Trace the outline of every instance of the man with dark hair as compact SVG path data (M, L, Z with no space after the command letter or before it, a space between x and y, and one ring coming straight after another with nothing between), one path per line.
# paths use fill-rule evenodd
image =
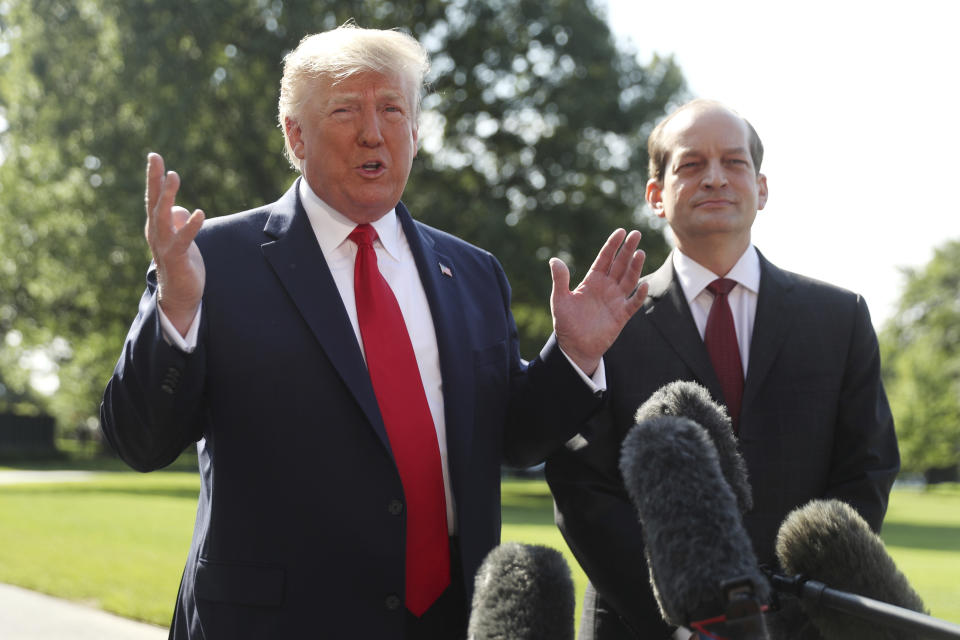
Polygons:
M677 246L663 266L643 280L649 287L648 298L605 356L609 384L606 406L565 449L547 459L546 473L556 504L558 526L590 580L580 634L581 640L658 639L671 637L675 630L663 622L649 584L640 524L624 488L618 465L622 440L634 423L634 412L650 395L673 380L700 382L729 411L750 476L755 506L743 518L760 562L773 563L775 534L787 512L815 498L837 498L850 504L878 531L900 461L892 419L881 381L878 345L865 302L856 294L776 268L751 243L751 225L769 197L766 178L759 170L764 147L746 120L716 102L698 99L680 108L659 124L649 136L650 176L645 196L655 215L667 219Z
M164 467L195 441L199 452L201 487L194 536L184 571L171 630L172 639L346 638L411 640L464 638L475 571L500 536L500 464L531 465L568 439L599 405L603 354L644 298L645 286L636 290L643 261L638 232L614 231L578 290L570 292L567 266L552 259L554 337L528 366L520 357L507 280L497 260L487 252L414 220L400 201L417 149L420 94L428 63L424 48L406 33L346 26L306 38L285 58L278 109L288 157L301 174L280 201L204 222L204 213L173 206L180 180L155 153L148 159L146 236L153 258L145 293L103 400L100 424L122 459L142 472Z

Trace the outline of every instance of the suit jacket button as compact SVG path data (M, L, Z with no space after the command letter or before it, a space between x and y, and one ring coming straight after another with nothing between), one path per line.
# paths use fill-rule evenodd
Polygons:
M164 383L161 387L161 390L167 393L168 394L173 394L174 392L174 388L169 384Z
M403 502L398 499L394 499L390 501L388 507L388 511L391 515L398 516L403 512Z
M385 605L387 609L392 611L399 609L401 605L401 601L399 597L395 594L391 594L386 597L385 601Z

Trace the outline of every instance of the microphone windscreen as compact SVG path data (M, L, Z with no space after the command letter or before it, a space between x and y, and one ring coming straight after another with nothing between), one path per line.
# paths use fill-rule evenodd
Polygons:
M574 588L569 567L561 553L549 547L509 542L495 547L484 560L475 576L475 588L468 628L468 640L574 640Z
M776 549L778 561L788 575L800 575L824 584L830 588L881 601L920 613L925 613L922 601L886 551L881 538L872 531L867 523L849 504L836 500L815 500L789 513L778 531ZM859 639L864 638L905 639L912 636L876 625L860 618L832 611L824 607L809 607L800 602L806 613L825 638Z
M638 409L635 415L635 423L640 423L650 418L666 415L688 418L703 427L709 434L717 451L721 470L723 475L736 497L741 513L745 513L753 507L751 484L749 484L746 464L740 454L730 419L725 408L714 401L706 388L694 382L686 381L675 381L662 387L649 397Z
M721 583L736 578L748 578L753 582L757 599L761 602L769 602L770 586L760 569L738 511L736 498L722 475L715 446L707 431L690 419L673 416L660 416L648 419L632 427L622 446L620 467L626 489L638 513L654 592L664 618L671 624L686 626L691 622L722 615L727 610Z

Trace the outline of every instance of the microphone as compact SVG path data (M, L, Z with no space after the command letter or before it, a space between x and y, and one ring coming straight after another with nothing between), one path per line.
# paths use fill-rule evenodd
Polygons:
M777 533L776 556L786 573L797 577L772 576L775 588L800 596L800 607L826 640L880 638L887 640L907 640L920 637L939 638L960 638L960 626L926 617L924 604L886 551L881 539L852 507L838 500L815 500L789 513Z
M706 388L694 382L686 381L675 381L662 387L649 397L638 409L635 415L635 423L640 423L650 418L666 415L688 418L702 427L709 433L718 454L720 466L723 476L736 497L740 512L745 513L753 507L752 490L748 480L747 467L739 452L730 419L725 409L714 401Z
M488 553L475 576L475 588L468 628L468 640L574 640L574 588L569 568L560 551L544 546L507 542L496 547Z
M711 437L703 427L685 417L662 415L646 419L632 427L622 445L620 467L626 489L639 515L653 591L665 620L672 624L705 631L704 625L722 623L726 636L739 639L768 637L761 610L770 597L770 586L760 569L741 519L736 497L722 474L716 448Z

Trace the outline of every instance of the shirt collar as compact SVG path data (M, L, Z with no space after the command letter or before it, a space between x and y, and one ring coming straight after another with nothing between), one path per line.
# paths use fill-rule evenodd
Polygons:
M299 195L309 221L324 255L331 256L346 240L357 224L330 206L316 195L305 179L301 178L299 184ZM372 224L377 233L379 241L389 256L395 260L399 260L400 250L400 228L395 209L392 209Z
M731 270L723 276L714 273L677 249L672 252L673 266L685 294L688 304L695 298L714 280L721 277L725 277L734 280L739 284L755 294L759 293L760 277L760 269L759 254L751 243Z

